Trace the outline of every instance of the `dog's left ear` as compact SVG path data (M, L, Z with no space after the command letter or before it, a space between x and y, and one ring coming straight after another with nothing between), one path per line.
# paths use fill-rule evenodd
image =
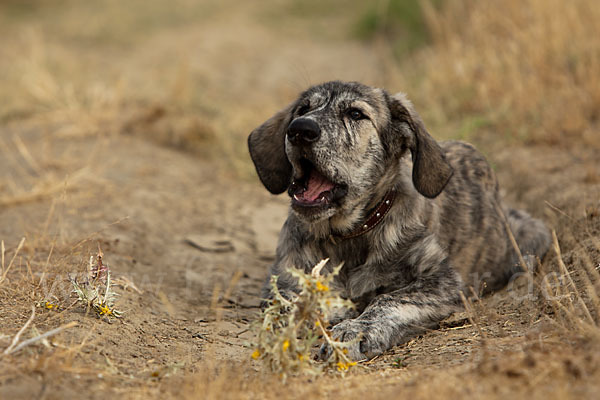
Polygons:
M296 103L292 103L269 119L250 133L248 140L249 151L259 177L261 181L268 191L274 194L279 194L284 192L289 187L292 176L292 167L285 153L285 139L287 128L290 123L291 117L291 111Z
M390 111L391 125L387 140L392 143L390 147L408 148L412 152L413 166L412 177L415 188L425 197L434 198L440 194L454 173L452 166L448 163L442 149L436 141L427 131L420 117L414 109L411 102L401 93L394 96L387 96L387 100Z

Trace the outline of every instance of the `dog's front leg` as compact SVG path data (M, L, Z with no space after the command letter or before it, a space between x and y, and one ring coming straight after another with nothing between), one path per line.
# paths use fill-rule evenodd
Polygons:
M332 335L335 339L346 342L353 341L349 348L348 356L355 360L368 359L380 354L393 346L404 342L430 328L434 327L443 319L459 308L460 300L461 280L457 273L450 267L449 262L446 257L440 264L421 275L405 287L375 297L368 305L360 316L340 322L332 328ZM329 358L330 352L328 346L324 345L320 351L320 358Z

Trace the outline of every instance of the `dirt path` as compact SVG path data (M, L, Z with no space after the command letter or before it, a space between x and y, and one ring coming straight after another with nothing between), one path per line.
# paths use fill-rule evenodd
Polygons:
M184 154L127 137L116 137L106 140L86 139L53 142L55 155L47 157L57 160L65 159L74 164L82 161L85 169L81 177L62 197L52 213L45 236L64 244L65 251L83 238L90 240L77 248L78 268L87 257L86 251L92 251L99 243L116 276L126 276L142 291L141 295L127 290L121 300L127 317L120 323L113 324L115 349L108 353L140 353L135 357L163 364L176 363L182 354L166 352L163 359L154 354L146 356L143 348L150 344L161 349L160 338L181 339L176 347L193 361L199 361L205 335L220 332L212 341L225 342L232 333L243 330L257 304L259 286L264 276L264 264L272 257L277 232L286 214L285 200L271 198L256 188L221 177L211 165ZM46 223L51 206L48 200L5 208L2 212L3 236L8 244L23 234L30 237L37 235L41 220ZM218 307L224 308L224 318L243 325L234 326L223 322L223 327L211 325L216 317L211 309L212 295L217 295ZM33 155L43 146L35 134L25 141ZM42 252L51 242L31 251ZM134 343L124 343L131 335L137 338ZM139 363L129 365L141 373ZM228 288L231 293L227 298L221 298ZM86 157L92 148L92 162ZM172 345L165 343L164 351ZM124 370L127 375L134 371Z

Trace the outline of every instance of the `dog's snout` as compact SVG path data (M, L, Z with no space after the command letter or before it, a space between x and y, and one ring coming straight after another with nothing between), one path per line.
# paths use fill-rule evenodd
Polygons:
M291 122L288 128L287 135L288 139L294 144L311 143L316 141L320 137L321 133L320 127L316 122L311 119L307 118L298 118Z

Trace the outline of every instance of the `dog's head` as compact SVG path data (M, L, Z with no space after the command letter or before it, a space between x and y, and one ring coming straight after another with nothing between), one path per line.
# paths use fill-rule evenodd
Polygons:
M412 104L402 95L391 96L382 90L357 83L349 83L334 81L312 87L300 95L298 99L265 122L251 133L248 140L250 153L261 181L271 193L278 194L287 190L292 199L292 209L301 217L311 222L332 217L337 214L350 215L356 208L365 207L375 194L377 185L390 174L398 174L399 160L407 151L411 151L413 163L412 180L417 191L428 198L436 197L444 188L453 172L437 142L427 133L420 118L413 109Z

